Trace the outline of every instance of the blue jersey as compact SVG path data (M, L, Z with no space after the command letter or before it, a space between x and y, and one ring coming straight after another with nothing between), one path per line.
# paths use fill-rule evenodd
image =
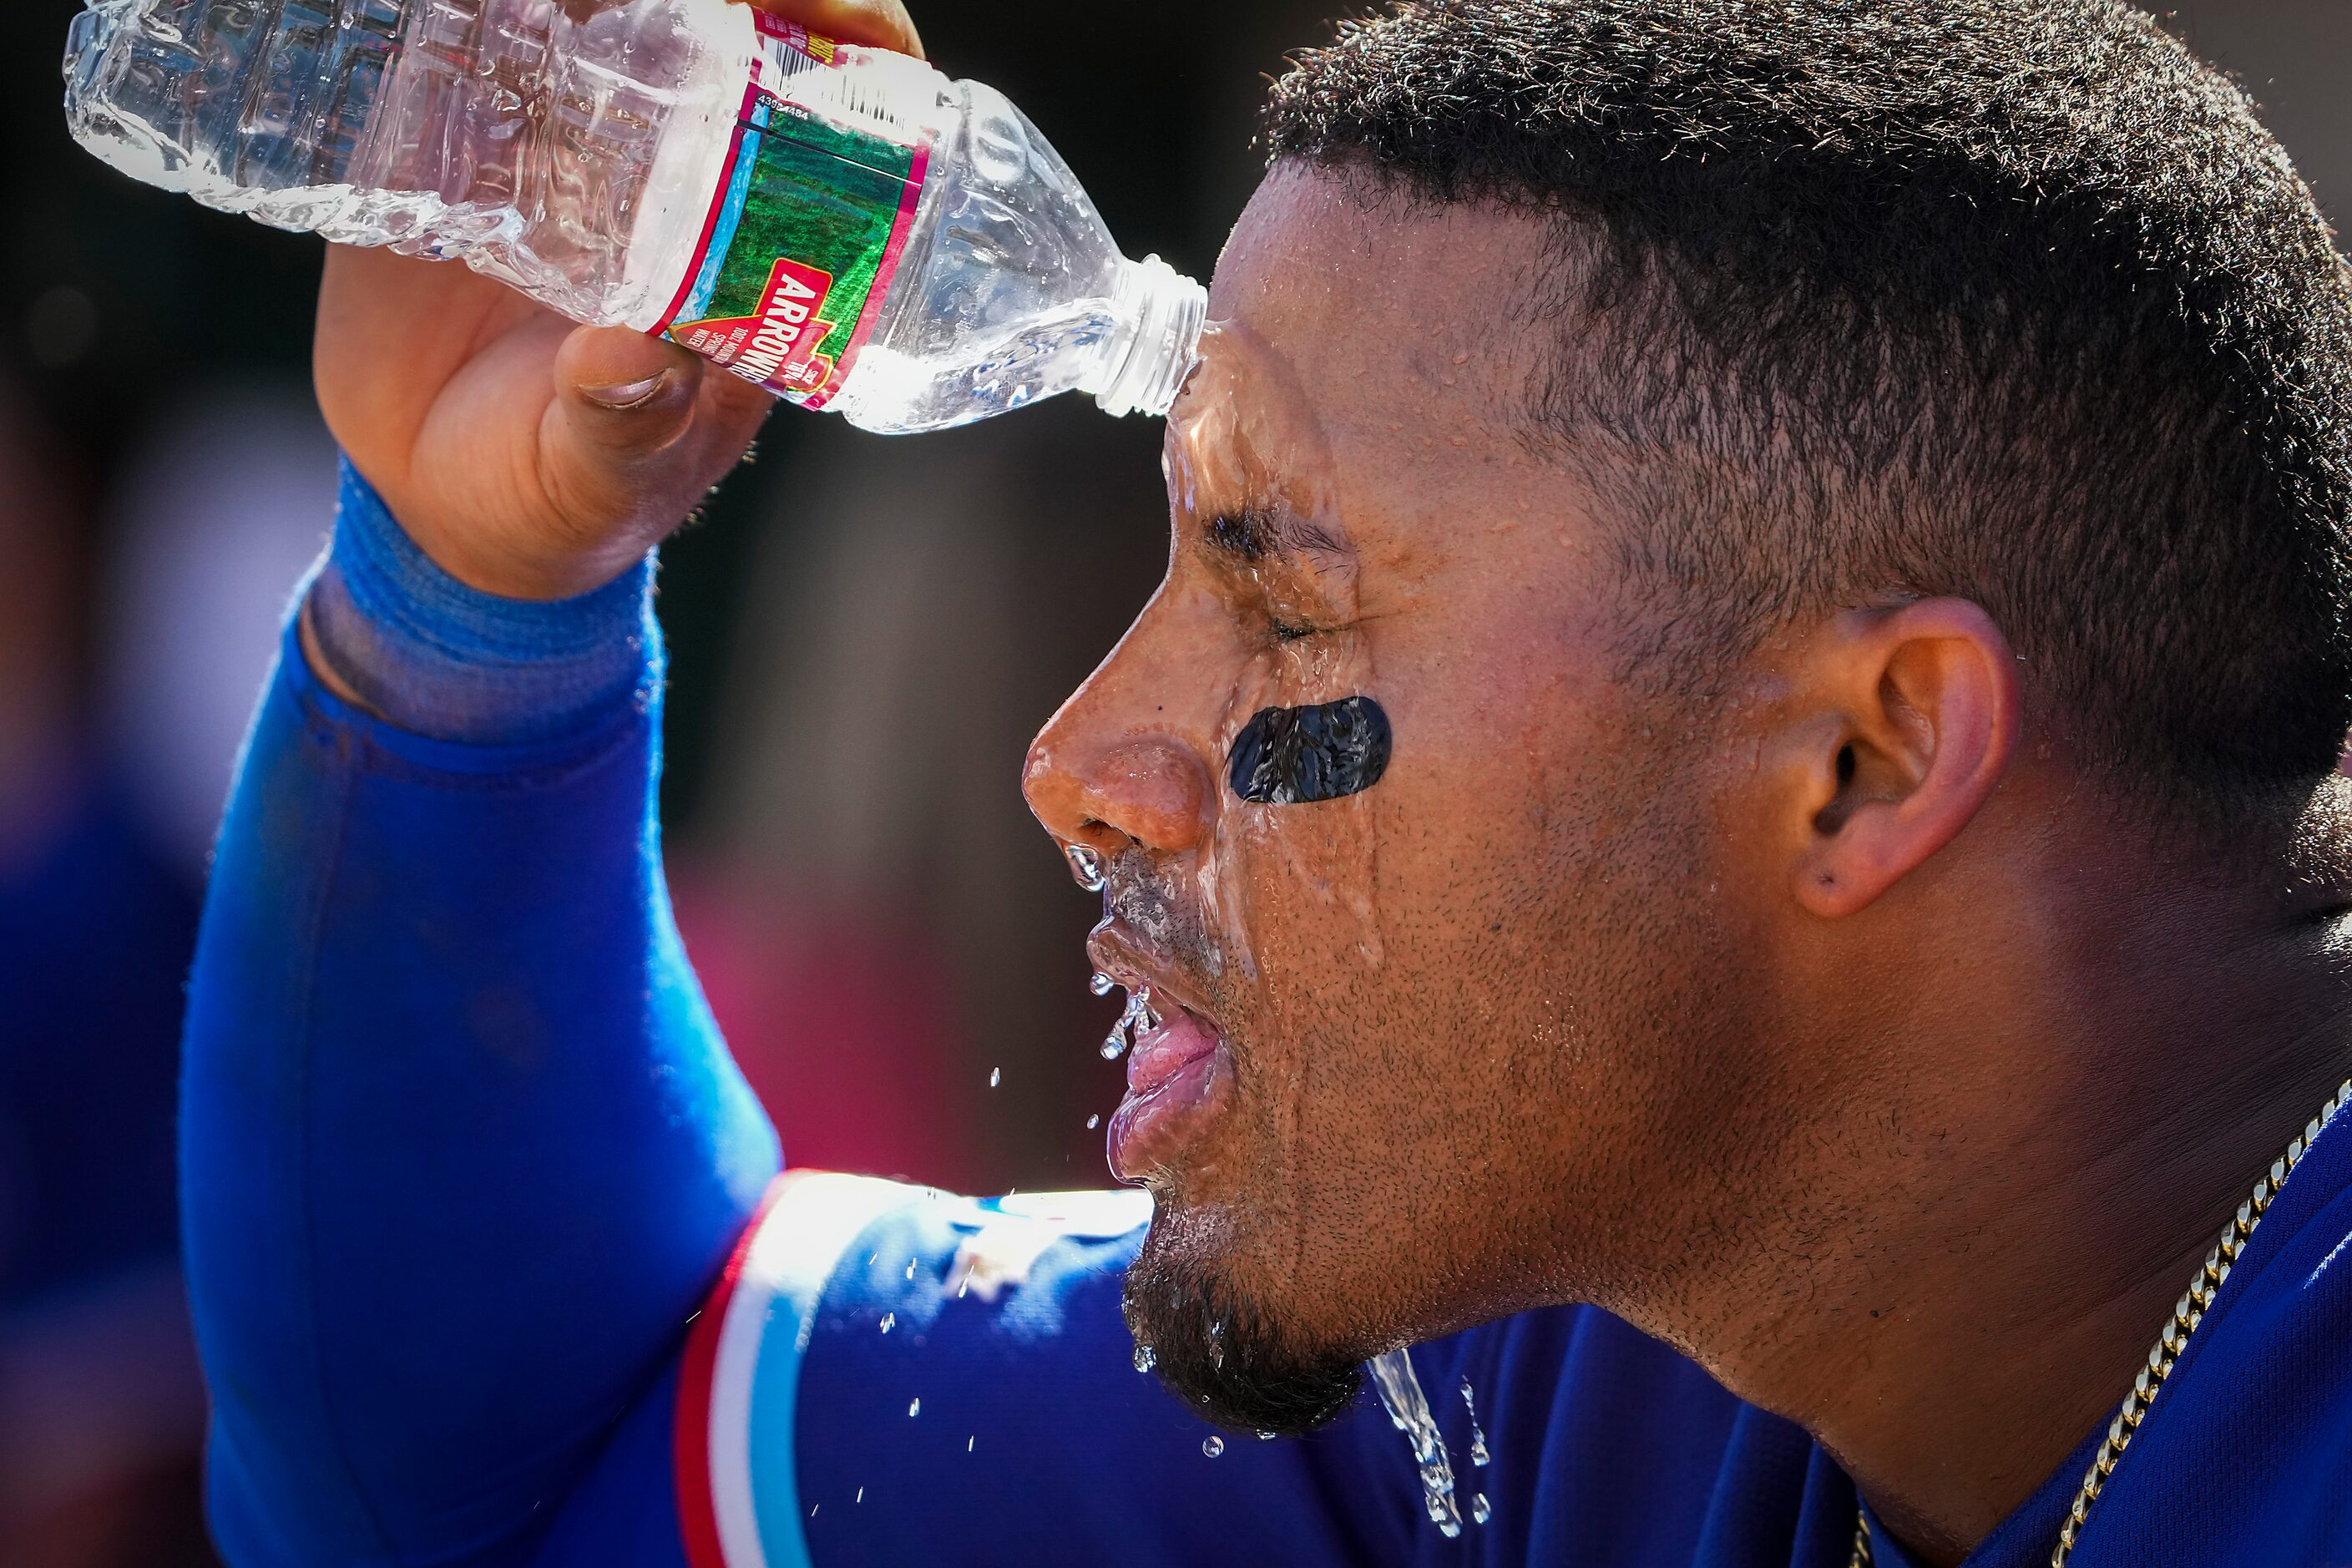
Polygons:
M866 1178L779 1172L775 1140L718 1039L668 919L652 808L658 762L658 653L638 602L625 612L634 676L528 740L435 741L356 712L320 687L290 642L260 710L221 840L191 1000L183 1127L188 1272L215 1409L209 1484L216 1535L236 1568L379 1564L794 1568L801 1564L1589 1564L1609 1568L1845 1568L1854 1545L1855 1489L1800 1428L1732 1397L1692 1363L1596 1310L1528 1312L1414 1350L1469 1522L1452 1539L1430 1522L1407 1444L1370 1403L1302 1440L1212 1431L1135 1368L1118 1296L1149 1209L1137 1192L974 1201ZM2323 1133L2274 1205L2092 1514L2075 1568L2290 1568L2352 1561L2352 1116ZM566 608L475 606L413 554L363 487L350 486L336 557L372 539L381 580L348 591L389 641L430 632L436 659L521 671L548 645L583 668L580 638L533 621ZM2096 1434L1969 1558L1979 1568L2045 1563ZM1906 1561L1881 1534L1876 1563Z

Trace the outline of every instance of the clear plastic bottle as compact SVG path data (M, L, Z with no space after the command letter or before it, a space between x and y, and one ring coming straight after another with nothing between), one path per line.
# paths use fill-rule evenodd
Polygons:
M1156 258L1125 259L1064 161L1003 95L894 53L839 44L726 0L93 0L73 24L66 61L68 117L82 145L136 178L282 227L466 263L579 321L664 333L785 397L886 434L951 426L1071 389L1090 392L1110 413L1164 413L1194 362L1206 295Z

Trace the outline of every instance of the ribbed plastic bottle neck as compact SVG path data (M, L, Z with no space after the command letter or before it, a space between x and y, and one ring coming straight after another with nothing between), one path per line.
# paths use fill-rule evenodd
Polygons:
M1154 417L1167 413L1197 361L1207 310L1206 289L1154 256L1123 264L1116 303L1124 330L1107 342L1105 361L1109 374L1094 390L1099 406L1116 416L1138 412Z

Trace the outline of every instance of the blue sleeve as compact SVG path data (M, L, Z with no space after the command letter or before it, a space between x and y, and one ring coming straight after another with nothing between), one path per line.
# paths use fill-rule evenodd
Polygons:
M561 1562L656 1564L678 1555L667 1458L669 1396L686 1330L778 1163L773 1135L720 1044L669 920L651 806L658 763L658 646L641 637L625 681L594 671L562 731L499 744L431 740L353 710L319 686L290 633L255 724L219 843L190 997L183 1110L184 1222L193 1306L215 1408L208 1484L215 1536L236 1566L523 1563L567 1540ZM355 506L373 501L348 493L334 560L347 561ZM629 1519L583 1532L572 1511ZM530 631L528 606L504 630Z
M677 1426L682 1521L695 1568L802 1568L930 1562L948 1550L968 1565L1121 1564L1123 1568L1179 1568L1204 1563L1304 1568L1412 1561L1419 1537L1447 1546L1423 1521L1407 1448L1375 1408L1356 1408L1335 1427L1304 1439L1265 1441L1203 1424L1140 1369L1119 1309L1121 1277L1141 1239L1150 1200L1137 1191L973 1200L868 1178L797 1172L786 1177L700 1322L687 1363Z

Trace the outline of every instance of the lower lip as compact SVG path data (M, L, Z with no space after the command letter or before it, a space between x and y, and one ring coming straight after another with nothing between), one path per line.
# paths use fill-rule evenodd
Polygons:
M1173 1008L1160 1025L1137 1039L1129 1061L1129 1091L1110 1121L1108 1137L1108 1163L1121 1180L1139 1183L1176 1164L1210 1125L1232 1073L1226 1049L1213 1029L1190 1013Z

